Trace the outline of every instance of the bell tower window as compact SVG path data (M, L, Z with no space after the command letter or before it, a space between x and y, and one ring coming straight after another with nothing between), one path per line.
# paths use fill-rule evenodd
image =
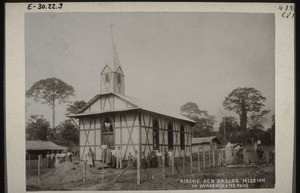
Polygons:
M109 81L109 74L105 74L105 82L108 83Z
M117 74L117 83L120 85L122 82L121 75L119 74Z

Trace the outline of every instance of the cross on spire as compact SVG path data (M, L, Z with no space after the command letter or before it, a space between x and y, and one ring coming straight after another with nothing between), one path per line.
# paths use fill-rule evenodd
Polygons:
M111 28L111 36L112 42L114 42L113 39L113 23L111 22L112 23L108 26Z
M111 38L112 44L113 60L113 65L115 71L121 64L120 65L120 60L119 60L116 47L113 37L113 24L112 21L110 25L109 25L111 29Z

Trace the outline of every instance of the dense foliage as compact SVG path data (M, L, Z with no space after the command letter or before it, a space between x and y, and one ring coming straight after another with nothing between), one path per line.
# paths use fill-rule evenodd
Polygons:
M182 115L183 115L196 122L192 129L193 129L193 137L196 137L209 136L213 130L214 125L215 121L215 117L211 115L209 115L207 111L203 110L200 110L197 104L195 103L189 102L185 104L180 108Z
M254 88L250 88L247 87L243 88L238 88L233 90L225 99L223 103L223 105L226 110L233 111L239 115L240 119L240 123L241 129L246 130L247 128L247 113L250 112L259 112L264 105L264 103L266 99L262 94L262 93Z
M51 137L51 131L50 124L43 116L33 115L28 119L28 120L26 124L26 140L49 140Z
M49 78L47 79L43 79L36 82L31 86L29 90L26 91L26 97L32 98L37 102L41 102L42 104L46 104L50 106L52 110L52 125L54 129L55 127L55 106L58 104L65 103L70 96L74 95L74 88L70 85L67 84L61 80L57 78Z

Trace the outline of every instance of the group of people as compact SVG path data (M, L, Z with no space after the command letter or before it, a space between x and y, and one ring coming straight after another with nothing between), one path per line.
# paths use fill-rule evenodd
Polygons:
M64 151L59 153L57 150L56 154L53 150L50 154L50 152L47 152L46 157L47 163L47 167L50 168L55 167L53 166L57 167L60 163L67 161L73 162L72 161L73 153L69 151Z
M101 145L101 159L103 164L106 163L109 167L116 168L122 168L122 152L118 146L116 147L110 147L110 145ZM95 155L91 148L89 148L89 150L87 154L86 153L87 164L91 167L95 167L95 161L94 163L95 157Z
M168 153L166 150L162 153L160 150L156 151L154 151L148 152L147 157L144 152L142 152L141 157L141 161L142 167L147 168L151 168L162 167L162 160L164 155L165 165L165 166L170 167L171 167L173 162L174 156L172 149L169 149Z
M257 164L261 164L265 162L264 157L264 151L265 151L263 146L261 140L257 140L257 141L254 146L254 149L256 153L257 157ZM243 150L245 149L241 148L240 148L236 154L237 157L240 163L243 163L244 155ZM275 152L274 150L271 152L269 152L269 162L272 163L274 162L275 156Z
M262 145L260 140L257 140L257 141L254 146L254 149L256 153L257 157L257 163L260 164L264 161L263 160L264 149ZM237 151L236 156L238 159L239 164L240 163L243 163L244 157L244 148L241 148Z
M142 152L141 157L141 164L143 168L152 168L161 167L162 165L162 158L164 155L165 162L165 166L170 166L171 168L173 161L174 157L172 149L169 149L168 153L165 149L164 153L158 150L159 151L153 151L149 152L146 157L145 152ZM122 157L122 151L119 146L113 147L109 145L102 145L101 148L101 159L103 164L105 164L106 163L109 167L114 168L122 168L124 167ZM91 167L95 167L95 154L91 148L89 148L89 150L86 155L87 164ZM126 166L130 165L132 167L136 167L136 158L137 150L135 155L132 155L131 151L128 154Z

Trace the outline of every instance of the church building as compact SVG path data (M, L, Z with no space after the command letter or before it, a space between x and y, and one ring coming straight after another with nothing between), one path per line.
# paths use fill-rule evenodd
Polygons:
M127 159L129 152L134 156L136 151L141 153L144 152L146 156L148 152L161 150L160 151L172 149L175 153L175 157L181 157L184 153L187 157L192 151L192 135L191 127L195 124L193 121L175 112L169 110L165 107L155 104L151 104L151 101L147 102L125 95L125 76L123 72L114 41L112 36L112 58L110 63L106 65L100 73L100 93L93 98L76 113L68 116L70 118L79 120L80 136L80 160L83 160L90 147L95 154L96 160L101 160L101 145L105 144L114 147L119 146L122 151L123 159Z

